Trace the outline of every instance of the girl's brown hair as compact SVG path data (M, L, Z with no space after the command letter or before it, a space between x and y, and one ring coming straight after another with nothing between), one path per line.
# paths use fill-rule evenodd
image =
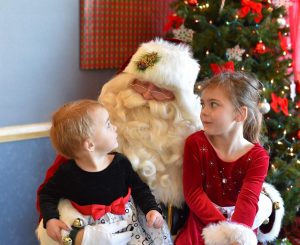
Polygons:
M61 107L53 114L52 119L52 125L50 131L50 137L52 144L57 151L62 155L68 158L76 158L76 152L81 148L83 141L92 136L93 132L93 121L90 116L89 112L102 105L98 101L92 100L78 100L80 101L71 102L66 104Z
M260 99L260 93L262 89L262 84L254 75L241 72L224 72L219 74L215 75L211 78L206 80L201 84L200 93L209 87L214 86L221 86L226 92L237 110L243 106L246 106L248 109L248 114L246 119L244 123L243 130L244 138L253 143L255 142L259 142L260 135L262 124L262 115L259 110L258 106Z

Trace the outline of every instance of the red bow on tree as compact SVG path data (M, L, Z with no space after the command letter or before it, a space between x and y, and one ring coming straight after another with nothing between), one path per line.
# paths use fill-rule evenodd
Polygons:
M125 205L128 201L130 197L131 193L131 189L129 187L128 193L125 197L121 197L112 202L111 205L105 206L107 205L100 205L96 204L88 205L82 205L84 206L79 205L74 202L71 202L74 208L75 208L81 213L84 215L91 215L95 221L96 220L97 220L103 216L107 213L111 213L120 215L125 214Z
M183 18L176 15L176 14L172 14L168 16L168 21L164 27L163 31L165 32L169 31L172 27L176 29L177 29L183 24L184 20Z
M286 52L288 51L288 44L287 37L281 35L283 34L280 32L278 32L278 35L280 43L281 49Z
M257 2L255 2L248 0L242 0L241 3L242 7L239 13L239 17L243 18L247 16L250 11L250 10L257 15L256 16L254 19L255 22L258 23L261 21L262 17L263 17L261 12L262 8L262 4Z
M229 71L233 72L234 70L234 63L233 61L229 61L223 64L224 65L214 64L210 64L211 71L215 74L218 74L225 71Z
M271 104L271 108L277 113L279 113L281 111L287 116L289 115L288 110L288 102L287 98L285 98L277 97L276 94L272 93L271 96L272 100Z

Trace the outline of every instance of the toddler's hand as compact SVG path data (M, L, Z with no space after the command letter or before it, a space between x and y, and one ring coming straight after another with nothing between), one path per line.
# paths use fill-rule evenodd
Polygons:
M164 221L162 216L158 211L154 210L150 210L146 215L147 224L149 227L153 227L157 229L162 227Z
M54 240L60 243L62 239L61 234L61 230L63 229L67 231L69 231L70 230L68 226L62 221L58 219L53 219L55 218L48 220L46 224L46 229L48 236L49 236Z

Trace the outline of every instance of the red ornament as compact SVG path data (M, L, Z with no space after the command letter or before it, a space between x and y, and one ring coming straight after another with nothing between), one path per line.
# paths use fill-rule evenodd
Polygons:
M300 138L300 130L299 129L297 136L299 140Z
M187 3L191 6L196 6L198 4L198 0L187 0Z
M261 41L259 41L256 46L255 48L255 52L259 53L257 54L262 54L266 53L266 48L265 44Z

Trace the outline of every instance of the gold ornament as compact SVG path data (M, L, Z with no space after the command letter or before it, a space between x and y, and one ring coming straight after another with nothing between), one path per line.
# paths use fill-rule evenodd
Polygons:
M72 240L69 236L65 236L64 238L63 236L62 243L64 245L72 245Z
M263 222L263 224L268 224L269 222L269 218L266 218Z
M147 69L148 67L152 67L153 65L159 61L159 57L157 52L152 52L147 54L146 54L141 57L139 61L136 62L136 63L138 70L143 71Z
M277 201L273 203L273 206L275 210L281 209L280 208L280 203Z
M84 223L82 219L78 218L76 218L73 222L72 227L79 228L83 228L84 227Z

